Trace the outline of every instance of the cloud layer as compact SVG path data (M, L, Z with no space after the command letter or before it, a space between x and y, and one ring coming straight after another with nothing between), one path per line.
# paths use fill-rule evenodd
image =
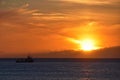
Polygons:
M120 11L119 0L108 0L104 1L98 0L92 0L92 2L89 2L89 0L61 0L25 0L21 1L17 0L0 0L0 42L1 46L0 47L0 51L7 52L16 52L23 51L26 49L28 52L32 47L33 46L37 46L31 51L51 50L50 46L51 48L55 50L59 48L60 47L60 49L70 49L73 47L68 47L68 44L71 45L68 41L65 48L64 45L66 43L65 38L77 38L78 35L89 34L95 34L100 38L104 38L102 42L106 42L108 38L113 38L109 43L104 45L111 46L120 45L118 37L119 39L120 35L119 37L120 23L120 17L119 15ZM98 25L92 27L91 29L94 29L94 32L83 32L83 30L88 24L93 22L97 24ZM58 43L62 43L62 45L60 46L54 45ZM49 41L52 43L48 43L49 39L48 38L52 39ZM15 51L14 47L15 48L17 49ZM44 44L44 48L42 47ZM111 43L112 41L112 44L108 44ZM31 46L30 48L29 45L31 45ZM39 43L39 45L36 44Z

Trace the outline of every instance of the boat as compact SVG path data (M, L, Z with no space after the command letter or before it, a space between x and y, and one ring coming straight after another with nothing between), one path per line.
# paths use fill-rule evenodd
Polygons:
M15 61L18 63L29 63L34 62L33 58L29 56L26 57L28 58L20 58Z

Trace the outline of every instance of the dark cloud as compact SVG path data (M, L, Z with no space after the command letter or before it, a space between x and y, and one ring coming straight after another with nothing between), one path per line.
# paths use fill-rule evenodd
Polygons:
M23 1L19 0L0 0L0 9L8 9L12 8L21 7L23 5L27 4L28 0L21 0Z

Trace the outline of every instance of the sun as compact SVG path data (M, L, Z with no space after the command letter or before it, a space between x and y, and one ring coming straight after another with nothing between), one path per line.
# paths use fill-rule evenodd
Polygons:
M94 40L88 39L84 39L86 40L82 40L80 43L81 50L86 51L91 51L99 48L97 47L96 46L96 42Z
M69 38L69 40L77 44L79 48L75 49L76 50L90 51L95 50L101 48L97 46L97 41L92 39L89 39L85 38L87 39L78 40L71 38Z

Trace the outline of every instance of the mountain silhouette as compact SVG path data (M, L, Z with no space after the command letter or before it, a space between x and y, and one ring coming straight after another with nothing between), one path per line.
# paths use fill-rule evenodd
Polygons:
M88 51L77 51L71 50L57 51L42 53L37 53L36 52L35 57L44 58L120 58L120 46L114 46L116 47L103 48L98 50L90 51L86 52Z

